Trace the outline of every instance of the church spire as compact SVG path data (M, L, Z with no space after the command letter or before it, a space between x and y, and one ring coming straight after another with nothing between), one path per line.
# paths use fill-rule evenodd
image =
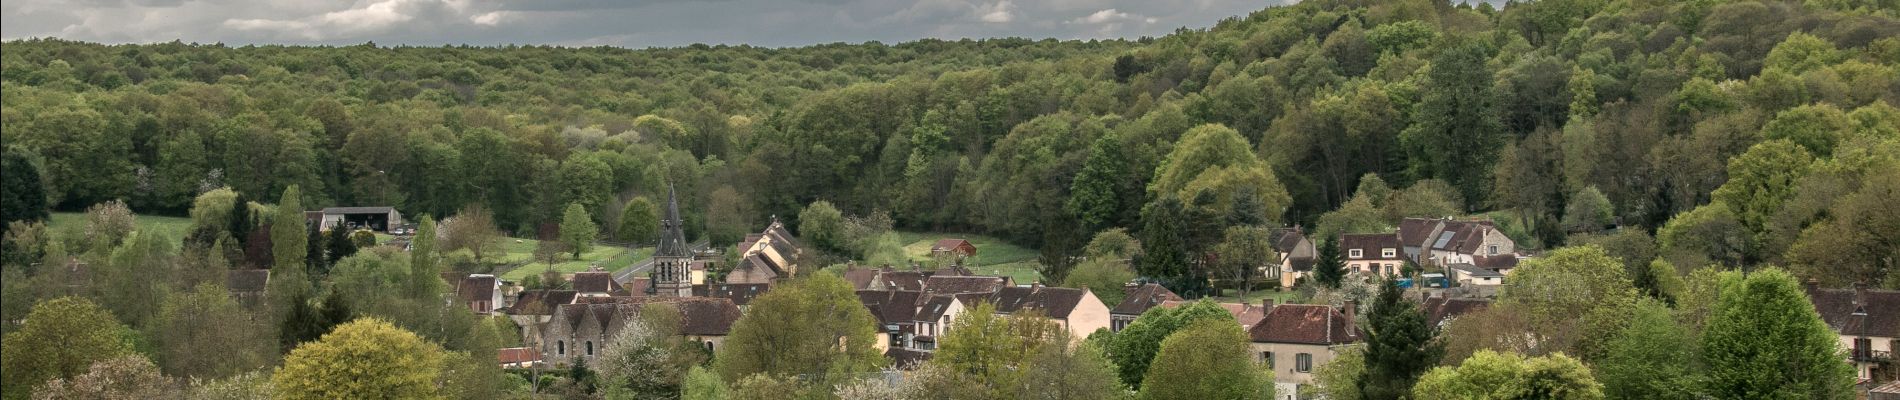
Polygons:
M654 257L690 257L691 255L684 238L682 227L684 222L680 216L676 193L673 187L669 183L668 192L667 207L660 224L659 240Z

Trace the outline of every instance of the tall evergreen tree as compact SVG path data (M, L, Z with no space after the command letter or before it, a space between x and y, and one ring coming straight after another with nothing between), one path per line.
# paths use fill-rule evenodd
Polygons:
M1143 215L1144 225L1142 232L1143 255L1137 264L1137 273L1149 279L1158 280L1175 292L1184 296L1196 296L1197 292L1183 292L1192 286L1185 281L1189 270L1189 250L1183 232L1186 224L1183 207L1177 198L1167 196L1148 206Z
M1417 120L1400 136L1411 157L1413 176L1417 178L1435 178L1445 180L1460 191L1469 204L1480 204L1478 200L1488 198L1484 188L1493 165L1499 158L1499 151L1505 142L1504 131L1492 92L1494 73L1487 63L1490 56L1486 45L1477 41L1469 41L1444 50L1433 58L1417 109L1412 114Z
M8 146L0 157L0 169L6 172L6 178L0 181L0 230L16 221L38 221L47 219L49 215L45 189L42 181L40 165L36 162L27 150Z
M329 265L334 265L343 259L355 254L358 249L356 243L351 237L351 230L341 225L332 228L326 238L320 244L327 248L327 260ZM310 247L317 247L318 242L312 242ZM321 271L317 266L313 264L313 269Z
M1364 333L1366 346L1364 371L1358 382L1362 398L1372 400L1406 398L1421 375L1437 365L1444 352L1442 343L1434 340L1434 332L1425 315L1416 305L1404 299L1402 290L1392 280L1386 280L1382 285L1371 310L1367 315Z
M1854 399L1855 371L1842 355L1837 336L1821 318L1795 278L1779 268L1768 268L1747 275L1726 277L1701 338L1701 360L1707 372L1701 394L1715 398L1783 398Z
M1345 268L1341 254L1338 236L1326 236L1322 242L1317 259L1313 267L1313 276L1316 282L1329 288L1338 288L1345 274Z
M310 224L306 226L306 237L307 247L305 262L314 270L319 271L319 274L327 274L329 267L333 264L332 260L326 258L326 252L329 247L325 237L315 224Z
M249 198L242 192L237 192L236 196L233 197L229 219L226 221L229 225L227 229L231 236L237 248L247 248L252 231L257 228L258 222L251 210Z

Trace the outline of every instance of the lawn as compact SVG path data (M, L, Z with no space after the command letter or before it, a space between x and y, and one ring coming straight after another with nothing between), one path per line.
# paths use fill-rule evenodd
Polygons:
M191 227L192 221L186 217L135 215L135 229L140 232L158 232L175 239L182 239ZM57 212L51 214L48 223L49 230L57 230L63 227L72 226L82 229L85 222L85 215L81 212Z
M914 232L899 232L900 241L907 244L904 248L906 253L911 259L919 261L931 261L930 248L938 239L953 238L969 240L977 249L977 253L967 262L977 274L1009 276L1019 284L1028 284L1037 280L1040 276L1037 271L1039 251L1015 245L994 237L969 234Z
M1276 304L1288 304L1297 297L1298 293L1292 290L1275 292L1271 287L1257 287L1244 298L1239 296L1237 290L1228 290L1224 291L1223 296L1218 296L1211 298L1215 301L1225 303L1245 303L1259 305L1262 299L1273 298Z
M614 271L651 256L653 251L651 247L638 248L630 251L625 247L597 245L577 259L562 256L561 260L553 265L553 269L562 273L570 273L584 271L591 265L597 265L608 271ZM533 261L533 248L539 243L534 239L504 239L503 249L505 253L502 257L496 259L498 263L505 264L527 263L500 274L501 279L518 281L528 275L541 273L548 268L548 263Z

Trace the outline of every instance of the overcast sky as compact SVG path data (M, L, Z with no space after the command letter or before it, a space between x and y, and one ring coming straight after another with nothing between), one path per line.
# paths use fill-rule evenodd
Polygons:
M874 40L890 43L926 38L1020 37L1073 39L1160 36L1181 27L1204 28L1223 18L1247 13L1289 0L624 0L95 0L0 0L0 39L50 37L111 43L192 42L236 44L359 44L370 40L383 45L505 44L608 45L629 47L678 46L696 43L792 46L837 42L855 43Z

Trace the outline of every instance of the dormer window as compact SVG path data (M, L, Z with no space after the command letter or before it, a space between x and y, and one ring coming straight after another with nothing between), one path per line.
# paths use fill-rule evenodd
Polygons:
M1396 258L1397 254L1396 249L1390 248L1386 248L1381 250L1381 257L1387 259Z
M1494 244L1488 246L1488 255L1497 255L1499 250L1499 246Z
M1359 249L1349 249L1349 257L1354 259L1363 258L1363 250Z

